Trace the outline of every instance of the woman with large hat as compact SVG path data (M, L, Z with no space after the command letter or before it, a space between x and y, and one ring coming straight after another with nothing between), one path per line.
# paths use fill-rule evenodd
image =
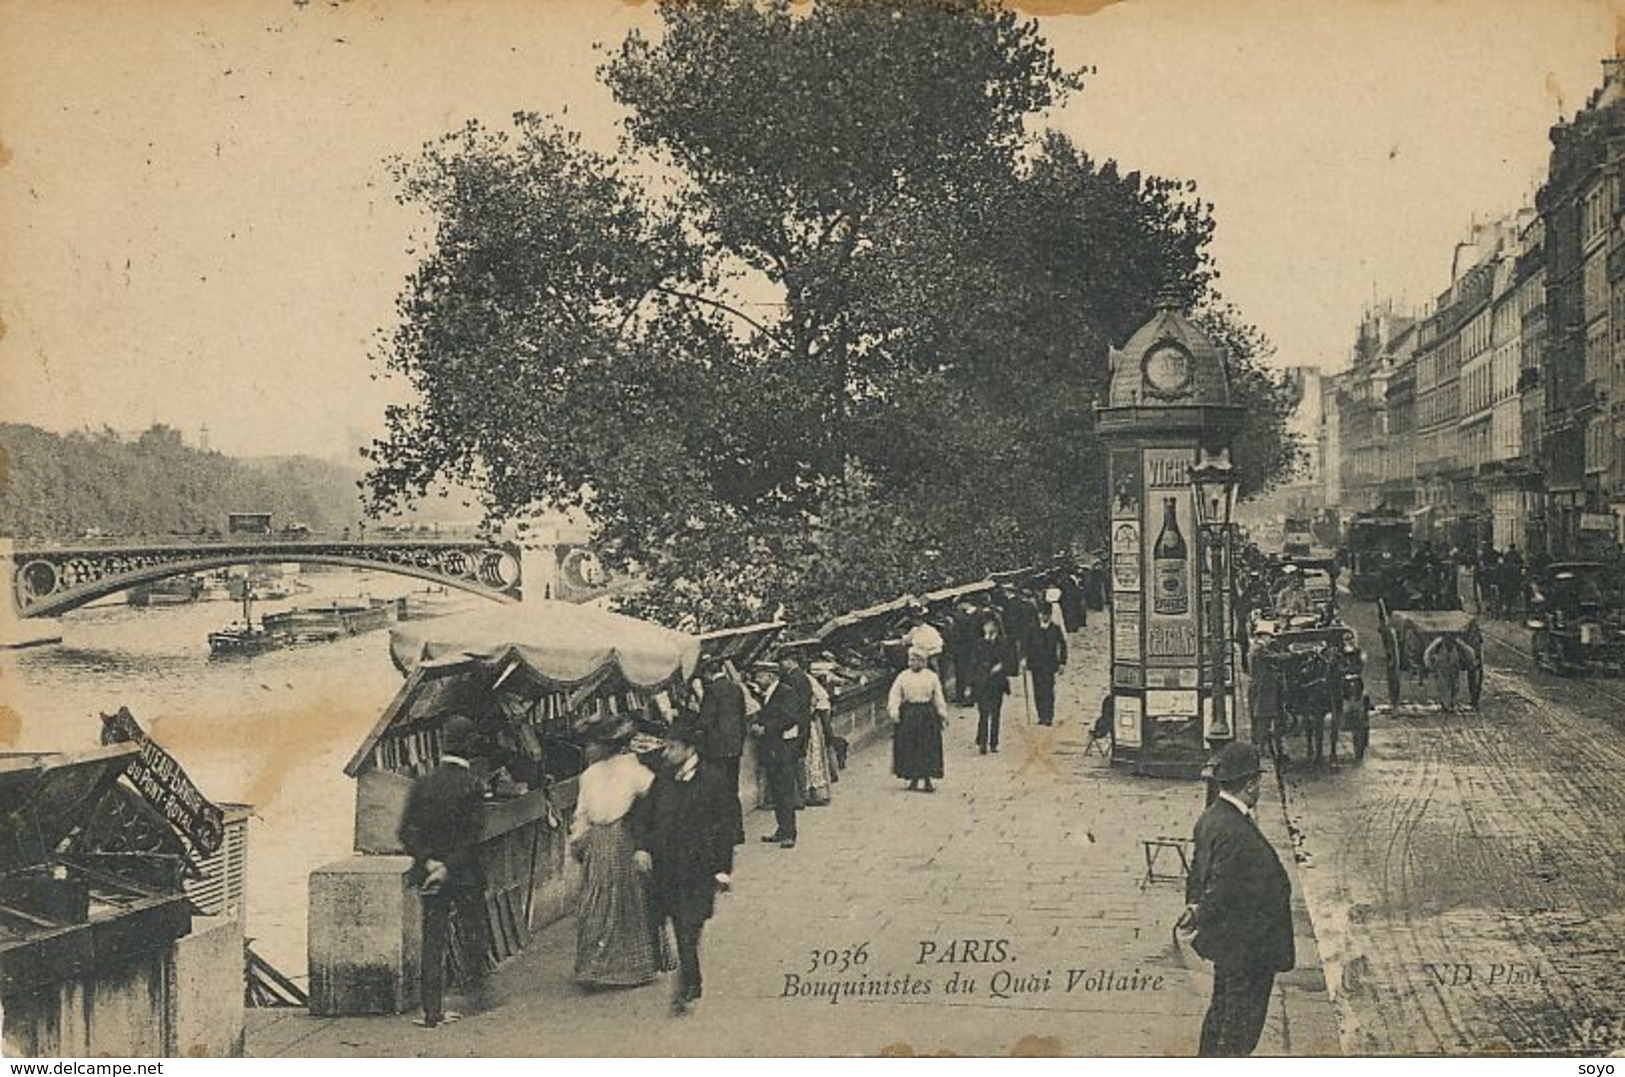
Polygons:
M908 781L908 790L934 792L933 779L943 778L943 728L949 715L942 684L936 673L927 667L927 655L920 649L911 649L908 658L908 668L899 674L893 683L888 700L888 713L895 723L893 763L894 775Z
M620 720L583 731L592 738L586 751L589 764L580 776L576 808L571 831L571 849L584 868L578 900L575 978L579 984L592 987L634 986L647 983L672 966L654 909L647 876L635 870L635 838L630 817L635 804L648 793L655 777L633 750L636 728L630 720Z

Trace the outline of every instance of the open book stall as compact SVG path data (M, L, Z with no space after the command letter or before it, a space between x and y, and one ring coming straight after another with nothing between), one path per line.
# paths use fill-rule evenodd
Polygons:
M486 609L393 630L390 656L407 679L344 768L356 781L355 850L363 854L402 854L398 828L412 780L440 763L443 726L455 715L474 722L479 746L468 762L486 785L486 815L477 852L485 874L491 958L500 961L524 949L534 930L565 913L573 880L568 877L567 832L586 747L596 734L625 722L655 733L668 723L699 657L700 639L636 619L570 603L541 601Z

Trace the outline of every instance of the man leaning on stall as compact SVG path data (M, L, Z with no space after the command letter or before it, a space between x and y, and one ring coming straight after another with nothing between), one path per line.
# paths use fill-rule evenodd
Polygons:
M413 781L399 828L400 845L415 860L409 878L420 889L422 912L421 998L424 1016L413 1023L431 1030L462 1016L443 1008L444 970L452 910L454 906L467 979L483 990L487 968L483 879L476 852L482 824L483 782L471 772L470 757L477 745L475 727L469 719L453 715L441 728L442 757L434 769Z
M1290 879L1271 845L1261 832L1253 814L1260 794L1262 770L1258 748L1250 744L1230 743L1220 750L1213 761L1212 777L1219 791L1194 826L1193 858L1187 884L1187 906L1177 926L1195 932L1195 952L1214 963L1214 992L1201 1029L1199 1054L1204 1057L1237 1057L1250 1055L1258 1043L1267 1015L1275 975L1295 967L1295 950L1290 905Z

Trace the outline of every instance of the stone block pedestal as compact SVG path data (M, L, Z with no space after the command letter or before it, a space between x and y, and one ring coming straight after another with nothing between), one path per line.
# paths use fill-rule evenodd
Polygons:
M412 858L404 856L357 855L314 870L309 881L308 959L310 978L310 1013L319 1016L404 1013L417 1005L422 946L420 901L416 889L406 882Z

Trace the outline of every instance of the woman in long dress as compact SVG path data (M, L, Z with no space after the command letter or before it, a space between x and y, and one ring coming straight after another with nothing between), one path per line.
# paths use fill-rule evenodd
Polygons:
M802 760L801 783L805 788L804 802L809 806L825 806L831 803L834 775L826 733L832 704L829 694L816 675L809 672L807 676L812 698L812 715L805 755Z
M893 767L894 775L907 780L909 791L934 792L933 779L943 778L943 729L948 717L947 704L940 680L935 672L927 668L927 656L921 650L911 649L908 659L909 668L898 675L893 684L888 700L888 714L897 723L894 735Z
M648 792L655 776L632 753L619 746L598 744L589 748L589 758L598 757L580 776L576 809L571 831L571 848L584 867L577 909L577 941L575 977L579 984L594 987L632 986L646 983L671 966L663 934L654 913L646 875L636 870L633 857L635 846L629 816L635 802Z

